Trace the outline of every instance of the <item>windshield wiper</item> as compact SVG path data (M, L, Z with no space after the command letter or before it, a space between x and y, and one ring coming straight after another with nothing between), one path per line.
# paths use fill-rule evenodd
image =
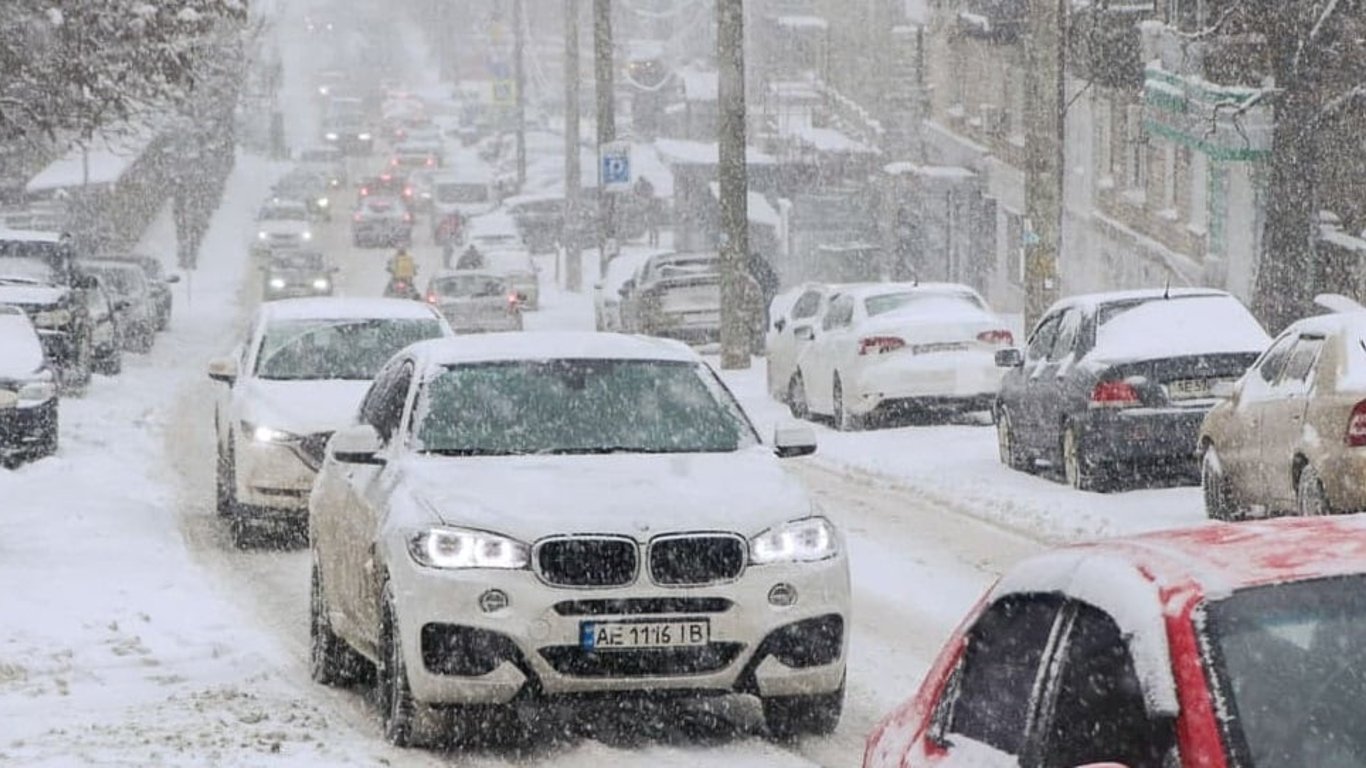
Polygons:
M504 456L525 455L525 452L508 451L483 448L436 448L422 450L421 454L451 457L494 456Z
M0 276L0 284L35 285L42 285L42 281L36 279L23 277Z

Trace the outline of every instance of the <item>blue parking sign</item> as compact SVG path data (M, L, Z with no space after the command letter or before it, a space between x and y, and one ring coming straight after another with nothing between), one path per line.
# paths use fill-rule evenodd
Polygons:
M630 189L632 179L629 144L622 142L613 142L602 145L600 174L602 187L608 191L622 191Z

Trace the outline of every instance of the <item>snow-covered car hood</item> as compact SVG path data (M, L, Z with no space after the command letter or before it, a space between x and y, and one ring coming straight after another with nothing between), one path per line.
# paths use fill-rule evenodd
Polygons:
M63 300L69 289L58 286L34 285L2 285L0 289L0 304L32 306L44 306L58 303Z
M644 454L498 457L409 457L400 468L400 486L420 507L447 524L497 532L529 542L558 534L619 534L645 541L661 533L687 531L732 531L750 538L777 524L813 514L813 506L803 487L783 470L769 448L760 446L733 453L703 454Z
M360 403L372 383L367 380L324 380L282 381L255 379L247 379L234 389L237 417L256 426L265 426L299 435L334 431L355 422Z

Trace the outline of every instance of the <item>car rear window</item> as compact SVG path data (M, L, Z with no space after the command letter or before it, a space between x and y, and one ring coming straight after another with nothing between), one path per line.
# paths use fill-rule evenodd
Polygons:
M1225 295L1161 298L1106 304L1099 309L1094 354L1105 359L1144 359L1222 353L1259 353L1269 345L1270 339L1259 323L1235 297Z
M974 294L966 292L947 292L913 291L902 293L886 294L867 298L864 303L866 312L870 317L894 311L922 311L932 313L937 313L945 311L958 312L966 308L975 309L985 309L983 302Z

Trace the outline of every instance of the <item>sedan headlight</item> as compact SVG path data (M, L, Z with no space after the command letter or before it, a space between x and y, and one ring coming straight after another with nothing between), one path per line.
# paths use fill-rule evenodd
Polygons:
M313 237L312 231L305 231L301 233L301 239L304 241L311 241Z
M267 240L269 236L268 233L263 230L258 232L258 240L263 241Z
M281 290L285 288L287 284L285 279L277 277L269 279L269 287L274 290Z
M823 517L811 517L789 522L771 529L755 537L750 543L751 561L757 565L785 562L812 562L832 558L837 552L836 535L832 524Z
M241 425L243 434L248 435L256 442L263 443L288 443L296 441L300 438L292 433L262 425L256 425L243 421Z
M510 538L486 532L454 528L433 528L418 533L410 538L408 544L409 553L416 562L427 567L445 569L468 569L472 568L516 570L526 568L530 561L530 546Z
M329 206L330 202L327 197L320 197L317 201L318 207L325 208Z
M372 140L372 134L367 132L363 132L358 134L357 138L361 141L368 141Z
M312 286L315 290L322 291L327 291L330 287L330 282L325 278L317 278L312 282Z
M327 132L325 135L325 139L329 141L337 141L339 137L337 133L333 132Z
M18 399L21 404L35 404L45 402L56 396L57 392L55 385L49 381L38 381L28 383L22 386L17 393Z
M57 309L38 312L33 315L32 321L35 326L45 328L52 328L64 326L70 323L72 316L71 310L65 309Z

